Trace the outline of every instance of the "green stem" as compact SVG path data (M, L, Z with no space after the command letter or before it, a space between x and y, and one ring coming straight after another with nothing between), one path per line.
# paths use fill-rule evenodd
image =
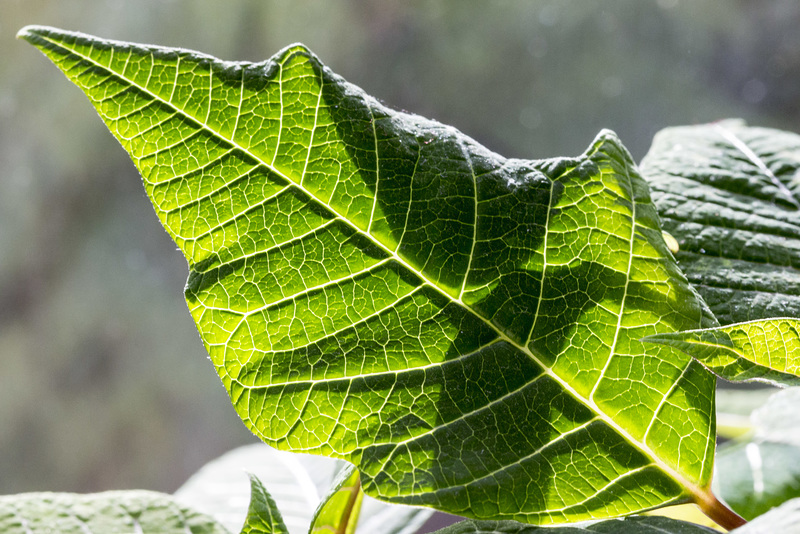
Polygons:
M747 523L747 521L720 501L709 491L701 496L696 496L697 500L697 504L706 515L719 525L728 530L734 529Z

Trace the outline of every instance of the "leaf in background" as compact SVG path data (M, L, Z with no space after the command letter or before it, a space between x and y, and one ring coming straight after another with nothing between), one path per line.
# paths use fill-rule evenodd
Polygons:
M729 534L796 534L800 533L800 499L793 499L770 511L756 518L747 524L734 530Z
M211 517L176 503L171 496L147 491L135 490L131 491L113 491L86 495L62 493L33 493L5 496L0 496L0 532L7 534L57 533L62 534L105 534L115 532L135 532L141 534L228 534L227 530Z
M364 492L388 501L432 506L456 514L548 524L621 515L693 498L708 509L717 505L709 490L713 455L713 377L692 360L668 347L645 347L638 340L645 335L700 327L705 310L667 250L648 191L629 155L611 132L601 133L583 156L540 161L506 160L452 128L412 115L390 110L328 70L304 46L292 46L260 64L224 62L193 52L116 42L40 27L27 27L19 35L41 49L88 96L110 129L131 154L162 223L189 260L186 298L212 360L241 418L262 439L279 448L343 458L359 466Z
M665 344L676 348L691 356L722 378L733 382L758 381L778 386L800 386L800 320L788 318L775 318L731 325L708 329L658 334L642 338L645 342Z
M800 135L766 128L747 127L742 121L725 121L707 125L667 128L656 135L651 149L641 163L642 174L649 183L664 229L677 239L681 248L676 256L683 271L711 308L720 323L728 324L779 316L800 317L800 205L798 201L800 189Z
M585 534L589 533L602 534L719 534L716 530L691 523L663 517L649 516L647 517L631 517L621 520L607 520L580 527L563 527L556 529L530 526L510 521L463 521L437 531L432 534Z
M352 534L356 531L363 498L358 470L353 466L348 464L338 475L328 493L321 501L314 515L309 534Z
M727 443L718 448L716 474L714 479L715 491L722 498L738 513L747 519L752 519L793 498L800 498L800 388L791 388L775 393L762 408L755 411L751 416L754 432L748 441Z
M290 534L307 534L316 508L335 480L337 475L347 464L340 460L318 456L280 451L263 444L254 444L237 448L204 466L173 494L177 501L211 515L232 532L238 532L247 514L250 494L246 471L255 475L272 494ZM429 509L387 504L370 498L364 498L357 532L365 534L413 534L434 512Z
M241 534L288 534L288 530L283 520L280 512L274 500L257 477L250 474L251 490L251 498L247 516L244 524L241 530Z

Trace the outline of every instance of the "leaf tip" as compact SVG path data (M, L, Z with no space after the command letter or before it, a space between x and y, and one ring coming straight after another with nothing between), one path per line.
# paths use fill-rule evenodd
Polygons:
M28 41L32 37L42 31L45 27L34 25L27 25L19 30L16 35L16 39L22 39Z

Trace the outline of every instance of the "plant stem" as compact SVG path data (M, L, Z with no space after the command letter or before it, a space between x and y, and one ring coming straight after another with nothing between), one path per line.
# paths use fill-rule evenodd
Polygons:
M719 525L728 530L731 530L747 523L747 521L721 502L709 491L701 497L697 495L697 504L706 515Z

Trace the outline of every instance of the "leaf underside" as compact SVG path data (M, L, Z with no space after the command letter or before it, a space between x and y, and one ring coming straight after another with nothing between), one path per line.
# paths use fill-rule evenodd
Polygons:
M713 460L713 376L673 348L639 343L641 336L709 325L708 314L668 253L647 188L626 151L611 132L602 132L582 157L535 161L504 159L450 127L387 108L331 72L303 46L292 46L259 64L223 62L198 53L108 41L52 29L28 27L19 34L40 49L82 89L138 167L157 214L190 263L186 299L211 358L242 420L262 439L278 448L339 457L358 465L365 493L389 501L430 506L466 516L549 524L622 515L692 498L707 491Z
M114 491L85 495L62 493L33 493L5 496L0 496L0 532L7 534L53 533L68 534L102 534L114 532L134 532L142 534L228 534L227 530L208 516L176 503L170 496L153 492L137 491Z
M748 127L739 120L704 125L668 128L658 133L649 152L641 163L642 173L649 183L664 228L678 240L681 249L676 256L689 281L698 290L722 325L780 316L800 317L800 167L800 135L766 128Z
M646 337L643 341L663 344L675 347L696 359L720 377L733 382L759 381L782 387L791 386L800 386L800 319L776 318L755 321L701 330L667 333Z

